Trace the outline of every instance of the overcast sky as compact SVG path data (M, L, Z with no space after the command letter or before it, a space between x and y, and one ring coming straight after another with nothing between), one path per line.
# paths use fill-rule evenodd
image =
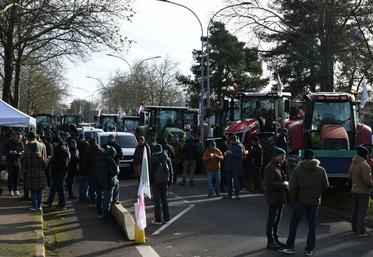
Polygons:
M198 23L195 17L185 9L174 5L154 0L135 0L133 6L136 12L132 22L123 23L122 28L122 33L130 39L136 41L126 53L122 55L130 63L150 57L159 55L163 57L167 57L179 64L179 69L184 73L188 73L192 63L192 49L200 49L200 41L201 31ZM90 76L98 78L106 83L111 75L117 70L128 71L128 66L121 60L111 57L105 56L110 51L104 51L98 54L92 54L90 59L85 62L77 62L73 64L69 63L68 68L65 75L72 91L72 98L89 98L88 90L93 96L98 86L97 81L85 77ZM174 0L177 2L186 5L194 11L200 18L205 30L209 19L212 15L223 6L225 0ZM83 87L86 91L79 89Z

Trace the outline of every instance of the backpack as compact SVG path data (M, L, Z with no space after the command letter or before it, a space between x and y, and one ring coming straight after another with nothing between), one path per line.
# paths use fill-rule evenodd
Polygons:
M166 161L166 159L161 160L157 157L153 157L157 160L157 166L156 166L154 178L156 183L164 183L169 181L170 171L170 169Z

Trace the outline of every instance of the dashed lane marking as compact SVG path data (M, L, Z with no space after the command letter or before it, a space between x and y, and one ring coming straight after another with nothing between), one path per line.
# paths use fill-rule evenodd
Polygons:
M160 257L156 251L150 246L136 246L136 248L140 254L141 256L146 257Z

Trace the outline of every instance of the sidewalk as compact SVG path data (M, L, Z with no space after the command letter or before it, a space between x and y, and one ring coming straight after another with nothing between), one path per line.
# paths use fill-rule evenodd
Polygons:
M19 197L10 197L3 194L0 198L0 257L41 257L45 256L43 241L44 241L43 232L42 216L40 212L33 212L29 210L31 207L31 202L25 201L21 201Z

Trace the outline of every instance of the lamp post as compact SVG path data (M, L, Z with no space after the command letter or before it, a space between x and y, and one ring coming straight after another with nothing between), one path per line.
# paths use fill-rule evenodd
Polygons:
M163 2L172 4L186 9L193 14L198 21L201 31L201 71L200 92L200 136L201 144L204 145L204 67L203 69L204 63L204 48L203 41L204 35L202 23L196 13L188 7L184 5L170 1L166 0L156 0Z
M209 36L209 30L212 23L215 17L221 12L227 9L232 8L237 6L246 5L250 5L253 3L249 2L244 2L242 3L234 4L226 6L215 12L211 18L210 19L207 27L206 36L206 45L207 65L207 109L210 110L211 108L211 97L210 78L210 55ZM208 131L210 128L210 119L208 119Z

